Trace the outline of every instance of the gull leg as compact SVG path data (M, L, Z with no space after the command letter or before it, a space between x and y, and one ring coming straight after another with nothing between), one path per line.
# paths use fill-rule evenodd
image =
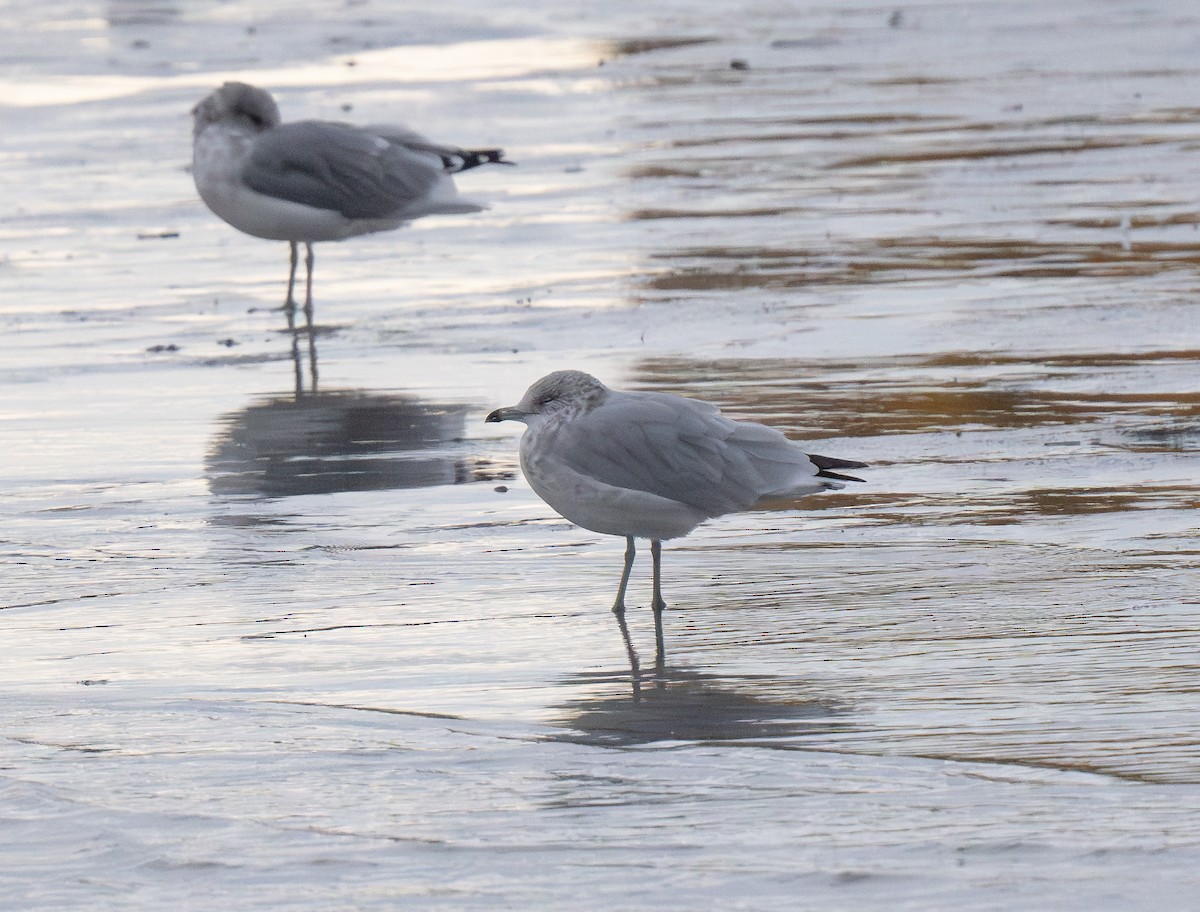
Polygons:
M662 622L662 613L666 606L661 593L661 540L652 540L651 544L653 587L653 595L652 606L655 624L656 652L656 671L661 674L665 667L665 652Z
M624 599L627 585L635 557L635 541L633 536L628 536L624 565L616 598L612 610L619 615L623 616L625 609Z
M631 669L633 692L634 701L640 700L640 667L636 652L632 643L625 617L625 610L624 596L636 553L635 541L632 536L628 536L625 560L617 595L611 610L616 616L621 634L626 647Z
M298 259L298 245L293 240L290 244L290 268L284 309L288 324L288 329L294 331L295 327L295 317L296 303L293 295Z
M306 319L308 330L311 336L312 330L313 306L312 291L312 280L314 260L314 252L312 242L305 242L306 254L305 260L306 268L306 285L305 308Z

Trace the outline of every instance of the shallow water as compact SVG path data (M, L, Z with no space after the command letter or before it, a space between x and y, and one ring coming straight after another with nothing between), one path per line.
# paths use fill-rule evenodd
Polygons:
M5 728L0 743L0 908L29 909L227 906L244 909L750 908L1189 909L1200 884L1196 445L1200 435L1196 293L1200 15L1187 2L870 5L657 3L622 12L556 3L514 9L469 3L433 16L411 5L327 2L295 21L289 4L113 3L0 4L4 145L0 149L0 385ZM564 524L528 490L515 464L515 427L481 422L548 369L585 368L615 385L696 395L810 441L813 451L871 462L864 486L712 522L665 550L668 670L634 687L610 606L623 545ZM235 76L276 90L285 116L407 121L441 140L504 145L519 168L474 170L459 185L492 209L317 248L317 333L310 344L283 331L284 245L244 239L204 210L190 184L190 107L216 83ZM631 636L645 660L654 647L645 607L630 612ZM648 568L638 564L630 592L648 602Z

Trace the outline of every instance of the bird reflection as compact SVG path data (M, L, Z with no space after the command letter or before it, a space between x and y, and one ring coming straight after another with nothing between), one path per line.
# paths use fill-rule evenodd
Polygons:
M564 715L560 723L566 729L558 740L610 746L628 746L666 740L773 740L835 731L849 724L837 718L838 708L829 701L803 695L804 683L765 676L727 676L672 669L656 673L650 686L635 686L631 694L624 674L580 674L561 682L570 686L585 685L602 693L560 705Z
M317 395L319 378L316 339L316 330L310 319L304 330L294 325L288 330L291 336L291 356L294 372L294 390L297 398L307 394ZM306 390L305 379L305 355L307 355L309 385ZM306 339L306 345L301 346L301 335Z
M464 441L466 405L427 403L410 396L359 391L331 391L293 396L266 398L224 417L206 464L210 490L216 494L253 494L271 497L340 492L422 487L512 477L515 467L497 463L466 451Z

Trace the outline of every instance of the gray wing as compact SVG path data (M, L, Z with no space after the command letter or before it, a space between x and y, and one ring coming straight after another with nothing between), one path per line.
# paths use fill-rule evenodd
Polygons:
M356 127L329 122L303 121L276 127L259 135L243 172L243 179L253 190L277 198L337 212L351 219L389 218L425 195L445 174L437 157L424 151ZM397 128L396 139L403 135L417 136Z
M363 129L392 143L400 145L414 152L424 152L438 157L442 162L443 168L446 172L453 173L465 169L464 165L479 153L454 146L446 145L432 142L420 134L406 127L397 125L370 125Z
M364 129L394 143L400 144L413 151L430 153L439 157L446 172L454 174L487 164L515 165L504 157L504 150L497 148L471 149L432 142L409 128L396 125L369 125Z
M815 491L823 486L813 478L819 470L795 444L778 431L762 425L733 421L720 415L715 407L703 402L655 393L613 393L600 407L563 425L558 441L560 458L577 471L613 486L649 492L685 504L711 517L752 507L769 494L783 494L804 487Z

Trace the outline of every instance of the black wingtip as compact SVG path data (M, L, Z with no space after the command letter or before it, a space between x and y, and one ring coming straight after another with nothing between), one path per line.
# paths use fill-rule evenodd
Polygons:
M508 160L503 157L504 153L502 149L487 149L483 150L464 150L454 157L453 161L446 161L446 165L452 172L460 172L488 164L499 164L513 166L517 163Z
M830 479L840 481L865 482L865 480L857 477L829 471L823 470L818 472L816 477Z
M864 479L831 471L837 469L856 469L869 467L867 463L809 454L808 457L818 469L816 477L834 479L832 480L863 482Z

